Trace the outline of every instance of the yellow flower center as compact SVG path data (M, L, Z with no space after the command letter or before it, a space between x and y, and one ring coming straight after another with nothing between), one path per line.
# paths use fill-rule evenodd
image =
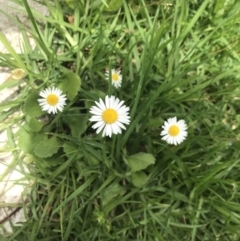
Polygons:
M47 97L47 102L48 104L53 106L57 104L59 99L55 94L49 94Z
M117 118L118 120L118 115L116 111L113 109L107 109L103 112L102 117L104 121L105 122L109 124L111 124L115 122L116 122Z
M179 127L175 125L173 125L169 128L168 133L168 134L174 137L178 135L180 131Z
M119 79L119 75L115 73L113 74L112 75L112 80L114 81L118 81Z

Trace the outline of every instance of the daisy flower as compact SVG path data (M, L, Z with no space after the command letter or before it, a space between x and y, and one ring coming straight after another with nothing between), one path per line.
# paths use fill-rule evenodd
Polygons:
M23 78L23 76L24 78L26 74L25 70L21 69L17 68L19 69L15 69L12 71L11 78L15 80L19 80Z
M52 87L48 88L44 89L46 90L41 91L39 95L44 98L40 99L38 99L38 101L43 111L47 111L50 115L51 113L56 114L58 110L61 111L63 110L63 106L67 104L65 102L67 99L65 94L62 94L62 91L59 89L54 87L50 88Z
M122 104L125 102L120 100L114 96L109 96L111 97L106 96L105 98L105 102L101 99L100 98L98 103L96 100L96 106L92 106L90 109L90 113L93 115L90 119L91 122L96 122L93 126L92 128L97 129L96 134L100 133L102 129L103 130L102 137L107 136L111 137L113 133L114 134L117 134L122 133L122 129L126 129L124 125L128 125L130 122L129 112L129 108Z
M163 127L162 125L163 130L160 135L162 136L162 140L164 140L168 143L170 144L177 145L179 144L185 140L187 136L187 125L186 125L184 120L179 120L178 122L176 117L172 117L174 118L169 118L166 122L165 120Z
M117 88L121 87L122 81L122 76L120 70L116 71L118 70L112 69L109 73L109 70L107 70L105 74L107 77L108 80L109 78L110 73L111 75L112 84L113 84L115 88Z

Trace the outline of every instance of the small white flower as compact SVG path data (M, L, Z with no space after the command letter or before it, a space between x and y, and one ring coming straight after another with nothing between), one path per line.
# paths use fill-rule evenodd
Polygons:
M170 144L177 145L184 141L186 139L187 135L187 125L186 125L184 120L179 120L178 122L176 117L172 117L174 118L169 118L166 122L165 120L163 127L162 125L163 130L160 135L163 136L162 139L163 140Z
M62 94L62 92L60 89L53 87L52 88L50 87L40 92L39 96L43 97L42 99L38 99L38 101L43 111L47 111L49 114L53 113L53 114L57 113L58 110L62 112L64 104L65 106L66 104L65 102L67 99L65 94Z
M105 104L101 98L98 103L96 100L96 106L92 106L90 109L90 113L94 115L90 118L90 121L95 122L96 122L93 126L94 129L97 129L96 133L98 134L102 130L103 130L102 137L107 136L111 137L113 133L114 134L117 134L122 133L122 129L126 129L126 127L122 124L128 125L130 122L129 112L129 108L122 104L125 102L120 100L114 96L109 96L111 97L106 96L105 99Z
M122 81L122 76L120 70L116 71L118 70L112 69L109 73L108 69L105 74L107 77L108 80L109 78L109 76L111 72L111 77L110 79L112 80L112 84L113 84L115 88L117 88L121 87Z

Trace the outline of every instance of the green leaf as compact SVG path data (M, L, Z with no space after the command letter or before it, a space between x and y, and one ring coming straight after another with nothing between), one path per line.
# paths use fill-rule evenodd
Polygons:
M34 151L34 149L36 146L40 141L44 141L48 138L42 133L35 133L30 130L29 130L27 125L26 125L22 127L21 128L19 132L19 141L18 139L19 146L22 151L26 153L32 154Z
M75 158L79 160L80 159L83 157L83 154L81 150L79 150L79 146L76 145L76 144L69 142L65 143L64 142L63 149L67 157L70 159L74 156Z
M46 158L43 160L42 161L42 166L44 165L46 167L57 166L63 163L64 162L64 158L61 154L61 157L58 152L57 154L54 154L53 156Z
M133 172L134 172L146 169L148 166L155 163L155 158L152 154L144 153L140 152L140 153L135 154L126 158Z
M51 157L50 157L43 159L40 158L34 155L29 154L27 155L26 156L24 160L27 164L36 163L42 167L43 168L49 167L56 166L60 165L65 161L63 156L58 153L56 154L55 154Z
M151 128L155 128L160 126L163 122L163 119L160 117L154 117L156 118L152 118L149 120L149 124Z
M74 9L74 1L76 0L65 0L65 1L70 8L73 9ZM82 0L78 0L79 2Z
M23 152L28 153L32 153L35 146L33 141L34 137L34 133L30 131L28 131L23 127L21 127L19 135L18 143L19 147Z
M59 150L60 146L58 142L56 137L54 136L50 138L45 140L40 141L36 146L34 150L35 155L41 158L51 157L54 154Z
M94 96L92 97L96 98L96 100L100 99L98 98L105 99L106 93L105 93L102 91L94 89L93 89L89 91L88 90L88 94Z
M61 84L60 82L59 88L67 95L67 97L70 101L74 99L79 91L80 89L81 84L81 80L79 76L72 72L68 71L66 72L65 72L63 76L60 80Z
M92 155L88 155L87 158L85 155L85 161L91 166L98 165L99 164L99 160ZM96 151L100 154L98 155L101 155L98 151Z
M144 172L140 171L138 172L133 172L131 176L132 177L132 181L133 185L137 187L141 187L145 185L147 183L148 179L148 177Z
M45 112L42 111L38 101L39 97L39 93L36 91L32 91L26 98L26 99L23 111L24 111L25 114L30 116L31 117L37 117L43 115Z
M35 132L39 132L45 124L45 123L40 121L35 118L29 118L28 122L27 120L28 126L31 130L31 131Z
M71 130L71 132L72 136L77 137L79 137L87 128L87 124L89 117L85 115L83 115L79 112L80 111L75 109L70 111L65 115L63 117L63 121L68 125Z
M74 9L74 0L65 0L65 1L70 8L73 9Z
M99 90L94 90L96 89L88 91L88 94L92 96L92 98L97 100L98 102L99 98L100 98L104 100L106 95L105 93ZM92 101L87 101L86 99L85 103L85 107L88 108L92 107L94 104L94 102Z
M3 83L0 85L0 91L2 91L2 90L7 88L11 88L17 85L20 85L22 81L12 79L8 79L10 80L7 80Z
M112 200L114 199L115 202L117 195L118 196L122 196L125 192L125 188L121 186L117 183L112 184L110 187L109 187L105 189L104 190L102 197L102 205L105 206Z
M217 13L224 13L224 8L225 0L220 0L216 1L214 5L216 5L214 7L214 11L212 11L216 14Z
M104 11L110 12L115 11L117 11L121 6L123 2L123 0L108 0L107 2L106 0L108 7L105 6L104 9Z

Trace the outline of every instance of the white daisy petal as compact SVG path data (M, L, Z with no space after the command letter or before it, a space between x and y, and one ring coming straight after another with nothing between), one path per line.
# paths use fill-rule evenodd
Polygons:
M102 119L102 117L100 116L94 116L89 120L92 122L101 121Z
M184 141L186 139L187 135L187 126L184 120L179 120L178 122L176 117L172 117L174 118L170 118L166 121L164 123L162 126L163 129L160 134L162 137L161 139L165 141L169 144L173 145L177 145Z
M163 130L160 134L162 136L168 135L166 134L168 133L167 130Z
M58 106L57 108L61 113L63 111L63 107L62 106Z
M122 133L122 129L126 129L125 125L127 125L130 123L130 119L128 111L129 111L129 108L122 104L125 102L120 100L114 96L106 96L104 102L101 98L99 101L100 102L96 102L95 101L96 105L91 107L90 110L91 115L92 114L91 118L88 120L95 123L92 127L93 129L97 129L96 131L97 135L101 130L102 132L102 137L107 136L112 137L113 134L120 134Z
M111 127L111 125L110 124L106 124L106 135L110 137L111 137L112 132Z
M105 127L105 123L103 123L103 124L99 126L96 132L97 134L101 132L101 130Z
M67 99L65 94L62 94L62 92L60 89L53 87L51 89L51 87L44 90L39 93L40 97L43 97L40 99L38 99L39 104L43 111L47 111L50 115L51 113L55 114L59 111L62 112L63 110L64 105L66 105L66 103L65 103Z
M106 108L103 101L102 102L101 98L99 102L95 101L95 102L100 109L102 110Z
M110 105L110 101L108 95L105 97L105 104L107 109L108 109Z
M106 125L105 125L103 130L102 137L105 137L106 135ZM98 133L97 132L97 134L98 134Z
M95 106L91 107L91 108L89 112L93 114L101 115L102 111L102 110Z
M112 126L113 133L116 134L121 133L121 130L119 126L115 123L113 123Z
M126 120L123 119L119 120L119 123L123 123L128 125L130 122L130 120Z
M117 106L116 108L117 110L121 109L122 105L123 105L124 101L120 101Z
M95 123L92 127L94 129L98 128L103 125L104 125L106 124L102 121L99 121Z
M123 107L117 108L119 113L121 113L124 112L122 113L129 112L129 107L121 106Z
M117 109L118 104L120 101L117 97L114 101L113 108L116 109Z
M117 123L119 127L123 128L121 129L126 129L126 128L119 120Z

